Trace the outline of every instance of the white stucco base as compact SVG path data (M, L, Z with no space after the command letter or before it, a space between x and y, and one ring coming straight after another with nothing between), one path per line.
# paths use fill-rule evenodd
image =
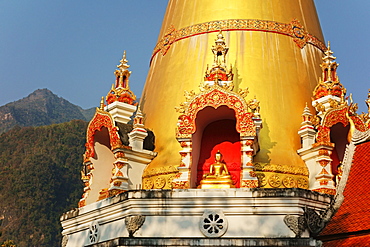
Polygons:
M304 208L308 207L321 212L327 208L331 200L329 196L306 190L298 189L212 189L208 190L191 189L187 190L147 190L129 191L66 213L61 217L65 246L72 247L86 246L108 241L112 242L109 246L140 246L133 243L140 240L156 238L158 243L162 241L169 243L172 239L180 242L185 239L192 240L196 239L201 242L208 243L206 239L213 240L212 236L205 236L200 229L204 218L204 212L217 212L227 223L227 228L223 235L217 241L226 240L253 239L257 238L284 241L288 240L297 241L296 235L284 222L285 215L300 216L304 214ZM136 215L145 216L145 220L141 227L129 239L129 233L126 227L125 219ZM301 232L300 238L309 240L310 244L304 246L316 246L316 241L310 238L308 230ZM127 243L131 241L133 245L113 245L113 239L124 238ZM213 246L211 245L201 244L195 246ZM109 245L93 245L97 246L107 246ZM155 246L153 241L150 246Z

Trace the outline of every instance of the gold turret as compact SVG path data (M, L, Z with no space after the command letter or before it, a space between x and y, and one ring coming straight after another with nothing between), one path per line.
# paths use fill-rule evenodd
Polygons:
M321 59L326 48L313 1L273 1L239 0L225 2L220 0L184 1L170 0L167 9L157 43L154 49L146 82L142 95L141 104L146 126L154 131L156 139L155 147L158 155L147 167L143 176L154 182L158 179L169 181L179 175L174 167L181 166L182 158L178 151L185 150L193 155L185 157L191 160L195 170L200 156L200 144L188 146L188 142L179 143L176 137L176 128L179 115L174 108L182 104L184 91L198 91L199 84L215 71L212 81L221 75L220 71L225 71L226 77L221 81L232 81L234 92L247 88L251 95L255 95L258 100L255 118L261 118L263 126L259 134L259 149L254 149L253 161L257 166L256 172L266 172L266 179L275 172L300 176L308 176L308 172L305 164L296 152L300 147L300 137L295 131L300 128L302 111L306 102L310 102L312 93L321 72L320 67ZM279 182L266 182L266 187L277 187L284 186L282 175ZM289 186L308 187L302 181L288 184ZM226 68L226 62L232 65L232 70ZM164 188L171 188L171 183L167 182ZM212 66L206 67L211 62Z
M122 59L121 58L120 63L117 67L118 69L114 71L114 75L116 76L115 84L112 84L112 85L111 89L107 95L106 100L108 104L110 104L116 101L129 104L131 105L135 105L134 101L136 100L136 95L130 90L129 83L129 78L132 72L128 70L130 66L129 64L128 66L128 61L126 58L126 51L124 51Z

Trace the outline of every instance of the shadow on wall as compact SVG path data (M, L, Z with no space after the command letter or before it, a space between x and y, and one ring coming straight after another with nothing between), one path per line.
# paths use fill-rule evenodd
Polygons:
M272 142L269 136L270 130L269 131L269 126L266 121L266 119L264 119L263 122L263 127L260 132L259 139L260 150L259 151L255 157L253 162L269 163L271 160L269 156L271 152L270 150L278 143L276 142Z

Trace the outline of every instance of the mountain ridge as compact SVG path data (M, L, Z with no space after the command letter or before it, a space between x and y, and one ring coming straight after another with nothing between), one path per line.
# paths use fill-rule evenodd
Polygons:
M61 123L77 119L88 121L92 118L95 108L85 109L71 103L67 100L55 94L48 89L44 88L45 89L37 89L26 97L13 102L8 103L0 107L0 133L5 132L17 125L22 127L33 126L40 126Z

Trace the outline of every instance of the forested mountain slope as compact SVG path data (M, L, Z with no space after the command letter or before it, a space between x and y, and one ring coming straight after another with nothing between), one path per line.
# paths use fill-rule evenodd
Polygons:
M17 247L35 246L40 247L60 246L61 230L59 219L62 213L76 207L78 201L82 194L83 186L80 179L80 175L87 123L81 120L74 120L69 122L38 127L16 127L0 135L0 245L7 240L13 240Z

